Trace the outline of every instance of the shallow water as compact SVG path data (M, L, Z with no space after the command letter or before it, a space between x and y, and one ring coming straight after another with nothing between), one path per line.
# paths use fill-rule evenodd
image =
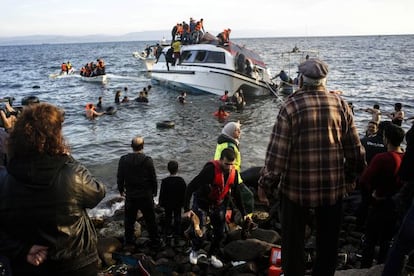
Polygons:
M108 188L107 199L117 196L116 173L119 157L131 150L129 146L132 136L141 135L145 138L145 152L153 157L159 180L167 175L167 162L173 158L180 163L179 172L188 183L199 171L205 163L213 157L217 137L223 126L212 114L218 108L218 98L212 95L188 95L189 104L181 105L175 102L179 92L154 85L149 95L149 104L130 103L119 107L117 113L111 116L103 116L94 121L87 120L84 116L84 105L89 102L96 103L99 96L103 97L105 106L113 105L115 90L128 87L127 97L135 98L140 90L151 83L141 62L132 56L132 52L144 49L147 42L120 42L116 43L104 43L10 46L0 47L0 96L14 96L18 104L25 95L36 95L42 100L61 106L66 112L64 134L70 145L74 157L86 165ZM407 116L414 116L413 90L414 86L414 54L412 50L414 36L370 36L362 37L283 38L239 39L234 41L259 53L274 74L284 67L280 53L291 50L295 45L301 49L317 49L321 58L329 64L328 89L343 91L343 96L355 106L355 119L361 134L371 116L361 110L379 102L382 111L392 112L394 102L402 102ZM274 96L247 100L247 105L242 113L232 113L228 120L240 120L242 124L241 150L242 156L242 169L263 165L269 136L281 102ZM98 58L103 58L107 66L108 80L106 85L84 82L76 75L51 80L48 74L57 73L62 62L70 60L76 69ZM173 119L175 127L171 129L156 129L156 122ZM104 205L93 210L94 214L110 210ZM402 126L407 130L410 124L406 123ZM40 89L32 89L37 84Z

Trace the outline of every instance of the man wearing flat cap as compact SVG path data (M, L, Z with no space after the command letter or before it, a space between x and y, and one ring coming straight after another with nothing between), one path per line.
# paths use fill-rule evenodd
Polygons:
M286 275L305 275L304 240L306 220L310 210L314 209L316 228L316 257L314 261L312 275L333 276L335 272L340 228L342 215L342 200L354 185L355 176L361 172L365 165L365 154L354 123L352 113L348 105L338 94L329 92L326 88L326 80L328 73L328 65L318 58L312 58L307 60L299 66L300 78L300 89L291 95L280 109L270 137L265 160L265 165L261 172L258 190L259 200L269 204L268 198L274 195L274 191L278 189L280 197L282 233L282 269Z
M144 146L144 139L139 136L135 136L131 142L132 152L122 156L119 161L117 176L117 183L120 194L125 197L125 219L124 223L125 231L125 245L135 245L135 224L138 210L141 210L147 226L152 246L158 248L161 244L156 223L154 207L153 197L157 195L157 183L156 174L152 158L144 154L143 150Z

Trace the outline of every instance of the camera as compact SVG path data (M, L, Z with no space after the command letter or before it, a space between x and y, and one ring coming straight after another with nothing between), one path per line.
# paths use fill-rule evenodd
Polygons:
M8 103L11 107L15 98L13 97L5 97L0 99L0 110L3 111L6 117L7 118L8 118L13 115L16 116L17 116L18 112L18 109L17 111L9 112L6 105ZM4 123L1 117L0 118L0 127L4 127Z
M10 103L9 99L5 98L1 99L0 100L0 110L1 110L5 113L8 118L10 115L6 107L6 103Z

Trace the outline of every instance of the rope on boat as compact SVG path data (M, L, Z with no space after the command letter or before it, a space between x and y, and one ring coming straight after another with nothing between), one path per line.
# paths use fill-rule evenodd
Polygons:
M265 82L268 88L280 102L283 102L283 99L278 95L277 91L273 89L273 87L268 83L270 82Z

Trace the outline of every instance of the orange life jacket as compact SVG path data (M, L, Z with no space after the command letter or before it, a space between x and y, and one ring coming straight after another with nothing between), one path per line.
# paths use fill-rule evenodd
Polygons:
M184 33L183 32L183 26L181 25L179 25L177 29L177 33L180 34Z
M63 71L67 71L67 66L64 62L61 66L61 70Z
M235 175L236 175L234 167L232 166L229 173L226 183L224 183L224 175L222 170L221 165L219 160L210 161L212 162L215 168L215 173L214 180L211 186L211 190L209 195L209 199L213 201L213 205L218 206L222 203L224 199L227 195L235 181Z

